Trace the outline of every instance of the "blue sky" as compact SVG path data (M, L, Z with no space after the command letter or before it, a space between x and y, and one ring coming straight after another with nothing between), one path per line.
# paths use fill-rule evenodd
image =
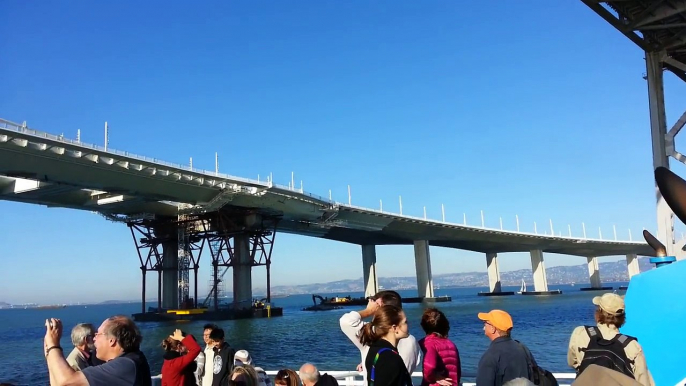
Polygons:
M482 209L488 226L514 228L517 214L523 230L549 229L549 218L560 231L570 225L577 236L584 221L589 235L611 237L614 223L621 238L638 237L642 228L656 228L645 68L642 51L579 1L556 2L529 0L524 8L514 2L312 1L291 2L86 2L0 2L0 52L4 53L0 70L0 117L73 138L79 128L84 142L102 144L104 120L110 123L110 147L182 164L193 158L195 167L214 169L214 152L219 152L220 172L254 178L272 173L276 183L287 184L293 170L297 183L302 180L307 191L347 202L347 185L351 185L353 205L377 208L381 198L385 210L396 211L401 194L405 213L440 218L443 203L448 221L479 223ZM128 228L113 224L92 213L0 202L0 239L2 243L0 301L67 302L139 297L140 271ZM279 234L273 256L273 284L296 284L362 277L360 246ZM485 270L484 255L432 247L433 273ZM377 247L379 276L414 275L413 247ZM667 122L673 123L683 111L676 94L684 92L684 83L666 73ZM500 258L501 271L530 267L529 254L505 254ZM581 264L584 258L547 254L547 266ZM207 259L200 272L202 293L211 275ZM254 269L254 286L264 286L264 269Z

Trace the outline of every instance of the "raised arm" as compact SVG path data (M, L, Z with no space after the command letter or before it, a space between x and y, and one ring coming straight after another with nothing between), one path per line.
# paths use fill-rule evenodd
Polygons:
M60 320L55 318L46 320L46 333L44 341L45 354L50 378L51 386L88 386L88 382L82 372L74 370L67 362L64 356L62 349L59 345L62 333L62 324Z

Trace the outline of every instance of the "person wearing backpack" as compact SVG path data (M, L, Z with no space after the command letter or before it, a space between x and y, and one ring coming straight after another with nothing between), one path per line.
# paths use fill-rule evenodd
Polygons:
M369 347L365 361L365 367L367 371L367 386L412 386L411 377L401 356L398 351L398 342L409 336L407 319L402 309L391 305L385 305L378 308L371 322L364 325L359 338L361 345Z
M593 304L597 306L595 312L596 326L578 326L573 332L570 339L567 359L569 365L576 370L578 376L589 366L593 364L612 369L633 378L644 386L654 386L654 382L648 370L644 354L640 345L635 337L628 336L620 333L619 329L624 325L626 318L624 300L619 295L612 293L608 293L593 298Z

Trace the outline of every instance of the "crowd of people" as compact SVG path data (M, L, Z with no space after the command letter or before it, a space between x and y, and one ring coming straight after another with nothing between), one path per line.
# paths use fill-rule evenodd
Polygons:
M421 386L456 386L461 384L461 362L458 348L449 338L450 324L445 314L436 308L426 308L419 323L426 335L419 340L410 334L401 298L396 291L383 291L369 298L365 310L348 312L340 318L340 329L360 351L360 363L357 368L368 386L409 386L413 384L411 375L421 364ZM118 386L151 386L151 370L145 355L140 351L141 334L134 322L125 316L114 316L105 320L95 332L93 325L79 323L71 331L73 350L65 357L60 343L63 327L59 319L47 319L44 349L51 385ZM578 326L571 335L568 353L568 364L579 374L573 385L596 385L599 379L610 379L618 385L654 386L640 345L636 339L618 332L625 320L624 300L618 295L609 293L594 298L596 324L592 326ZM160 343L164 351L161 380L163 386L273 386L263 367L257 367L248 351L235 349L226 341L223 329L212 323L203 327L204 350L193 336L177 329ZM526 345L512 338L514 323L511 315L501 309L476 315L483 323L484 334L491 342L479 361L476 379L476 386L500 386L557 385L556 381L549 372L541 368ZM321 374L314 364L305 363L296 371L286 368L277 373L273 383L277 386L338 386L337 380L329 374Z

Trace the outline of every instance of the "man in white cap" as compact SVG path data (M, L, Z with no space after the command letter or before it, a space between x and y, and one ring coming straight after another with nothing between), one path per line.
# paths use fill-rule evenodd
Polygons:
M252 366L256 373L258 378L257 380L258 386L271 386L271 381L264 369L260 367L256 367L251 356L247 350L238 350L234 356L234 366Z
M641 347L636 338L622 334L618 331L624 324L626 319L624 301L619 295L612 293L608 293L593 298L593 304L597 306L595 312L596 326L578 326L571 335L568 352L568 364L580 374L591 364L613 369L633 378L643 386L654 386L654 382L648 370L644 354Z
M251 357L247 350L237 350L234 356L234 365L237 366L249 365L253 365L253 362Z

